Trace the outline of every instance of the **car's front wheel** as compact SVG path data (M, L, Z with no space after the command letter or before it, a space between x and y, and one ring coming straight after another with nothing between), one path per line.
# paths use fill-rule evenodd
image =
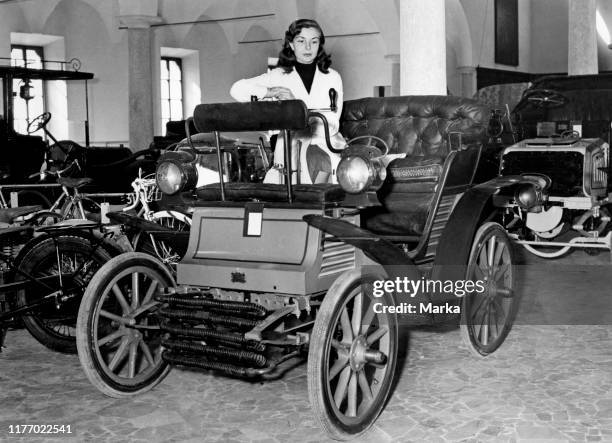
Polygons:
M515 275L512 245L505 231L499 224L492 222L487 222L479 228L474 239L469 259L466 281L480 282L483 291L475 290L464 296L462 302L460 328L463 341L472 353L480 357L486 356L497 350L505 340L511 328L516 317L520 301L515 288Z
M104 394L118 398L134 395L151 389L167 375L169 367L162 359L161 334L159 321L156 315L158 304L153 297L157 291L174 286L173 277L163 264L149 255L135 252L128 252L113 258L98 271L87 288L79 311L76 330L78 354L83 368L90 382Z
M393 295L386 294L383 299L374 299L373 294L373 281L385 277L374 275L362 275L360 269L346 273L339 277L327 293L318 312L310 341L308 361L308 382L310 402L318 422L331 437L338 440L348 440L363 434L372 426L384 407L391 389L396 365L398 346L398 328L395 314L377 313L374 308L375 302L384 305L393 304Z

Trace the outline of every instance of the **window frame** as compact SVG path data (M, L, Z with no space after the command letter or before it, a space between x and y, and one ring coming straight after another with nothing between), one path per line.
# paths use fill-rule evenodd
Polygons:
M170 82L173 81L170 76L166 79L162 78L160 68L160 106L161 104L160 112L162 133L165 133L166 125L166 121L184 120L184 77L183 62L182 58L174 56L160 56L160 62L165 63L167 72L170 73L170 62L174 62L177 64L180 74L180 99L173 97L172 98ZM181 114L180 117L172 114L172 101L180 101ZM167 105L169 110L169 115L167 120L162 115L164 106ZM162 91L164 87L168 89L168 98L163 98Z
M41 65L40 69L45 69L44 47L42 46L18 44L11 44L10 48L11 52L11 66L17 66L16 61L21 60L26 68L32 65L27 64L33 60L27 58L27 51L34 51L39 56ZM41 85L42 113L47 111L47 98L46 81L40 79ZM18 94L23 79L13 79L13 90L17 95L14 97L21 99ZM35 116L30 115L30 105L29 101L26 101L26 112L25 119L27 125ZM13 104L13 126L17 120L21 121L22 120L21 116L15 115L16 108ZM17 50L21 52L21 58L13 59L13 50Z

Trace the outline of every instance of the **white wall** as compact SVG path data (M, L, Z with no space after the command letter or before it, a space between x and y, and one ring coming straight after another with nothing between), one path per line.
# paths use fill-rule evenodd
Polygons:
M190 55L184 61L189 84L184 113L189 114L196 103L230 101L229 88L236 79L265 72L267 57L276 56L281 46L281 41L243 45L239 41L282 38L289 22L298 17L311 16L320 22L327 35L370 32L378 32L374 35L330 38L325 46L332 55L332 67L342 73L346 99L373 95L373 86L391 85L393 56L399 54L399 29L398 2L407 0L145 0L94 0L31 0L24 2L0 4L0 57L10 57L10 32L38 33L63 37L65 58L78 57L82 62L82 70L95 73L95 79L89 83L91 134L92 141L128 141L128 62L127 31L119 28L119 16L127 11L156 11L164 23L268 14L273 16L213 23L152 27L154 85L159 75L156 61L161 47L186 49ZM448 87L451 93L458 94L460 87L457 67L476 66L526 72L564 72L567 68L567 0L519 0L519 65L515 67L496 64L494 60L494 0L446 0L447 34L447 67ZM83 141L82 122L85 117L83 84L68 84L68 137ZM612 52L599 42L600 69L612 69ZM612 30L612 0L599 0L604 17ZM152 92L154 103L158 103L159 91L155 88Z
M519 46L519 66L510 66L495 63L494 12L494 0L460 0L463 7L468 21L472 43L473 65L489 68L526 72L530 70L532 42L536 40L532 35L531 22L531 5L542 0L518 0L518 24ZM568 0L557 0L561 2Z

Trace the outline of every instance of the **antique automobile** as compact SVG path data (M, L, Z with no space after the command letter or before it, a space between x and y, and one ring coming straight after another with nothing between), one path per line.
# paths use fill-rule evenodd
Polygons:
M494 352L507 337L520 303L514 285L513 253L492 196L499 194L514 195L516 188L535 185L519 175L497 178L478 184L474 180L481 152L488 110L473 100L438 96L365 98L344 103L342 133L349 141L337 170L338 184L293 184L289 179L291 164L285 165L285 185L224 181L220 132L280 130L287 160L291 131L303 129L316 118L325 125L325 110L308 110L301 100L197 105L193 119L198 132L215 133L219 181L196 189L196 151L169 152L160 158L156 180L163 193L176 195L193 218L184 256L177 266L176 279L158 259L135 251L113 258L96 273L86 290L77 320L77 344L80 361L90 382L105 395L121 398L145 392L161 381L172 367L215 371L237 377L264 379L278 377L307 356L309 397L315 417L330 437L342 440L367 432L383 409L392 390L397 360L399 323L419 325L461 320L461 331L468 348L480 358ZM375 293L377 285L398 280L482 281L483 292L423 291L412 298L393 290ZM410 302L418 306L417 315L399 312ZM152 229L170 242L176 233Z
M41 69L31 66L17 66L0 64L0 82L2 86L3 108L0 118L0 185L31 184L36 174L46 167L62 169L77 158L83 170L75 170L75 176L93 178L87 192L122 192L129 191L131 181L137 174L140 167L153 173L159 152L155 149L141 149L140 153L133 153L130 149L123 147L90 147L89 134L89 119L87 82L95 76L91 73L79 71L80 63L77 58L68 62L51 62L45 61ZM71 140L57 140L46 127L51 119L51 113L45 112L28 120L26 135L15 130L14 112L17 93L25 101L32 99L29 85L32 80L51 82L67 81L84 83L85 96L84 147ZM19 190L20 205L29 204L38 204L49 207L57 189L40 183L38 187L29 186ZM14 90L18 80L21 85L18 92ZM40 130L44 131L45 139L40 135ZM118 168L122 169L124 173L117 173Z
M522 132L527 138L503 150L500 166L500 174L507 177L516 174L530 175L537 187L532 190L518 190L515 197L498 202L507 207L504 224L511 236L529 252L544 258L557 258L579 248L592 254L602 249L612 250L612 234L609 227L610 217L609 149L612 114L609 104L612 97L612 75L550 76L539 79L524 93L523 98L514 111Z

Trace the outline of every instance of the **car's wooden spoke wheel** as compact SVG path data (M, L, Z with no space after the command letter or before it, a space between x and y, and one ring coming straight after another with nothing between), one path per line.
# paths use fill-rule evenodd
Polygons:
M462 303L461 323L460 327L463 340L472 352L479 356L485 356L493 352L502 344L509 332L516 316L520 299L515 290L512 246L505 231L499 224L490 222L483 225L476 233L469 258L466 280L475 282L480 281L484 290L480 291L477 289L464 296Z
M398 334L396 318L394 314L374 312L374 304L388 305L393 304L392 296L375 299L372 295L372 283L377 277L363 275L357 270L342 275L330 288L318 312L310 343L308 367L309 397L316 416L323 428L332 438L343 440L352 438L368 430L382 410L390 392L396 363Z
M159 322L155 314L157 304L153 298L154 293L160 289L174 285L172 277L166 267L157 260L143 253L125 253L111 260L96 274L87 288L79 312L77 324L77 343L79 358L89 380L104 394L114 397L122 397L136 394L150 389L165 377L168 371L168 367L161 357L161 334Z

